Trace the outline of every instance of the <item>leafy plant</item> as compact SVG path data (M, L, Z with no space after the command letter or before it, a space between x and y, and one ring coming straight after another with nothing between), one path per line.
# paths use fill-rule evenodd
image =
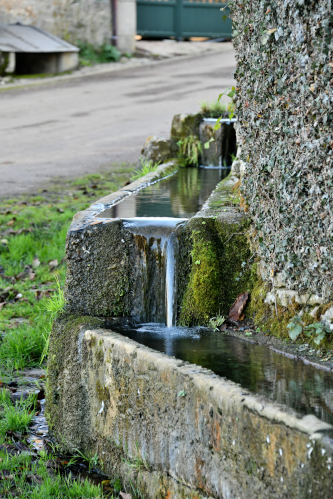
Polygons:
M93 455L88 454L86 455L82 453L79 449L75 449L76 452L78 456L82 458L84 461L88 463L89 469L90 470L97 468L99 464L99 458L97 453L96 453Z
M311 324L305 326L302 322L300 316L295 316L290 322L287 326L289 330L288 334L292 340L296 340L303 332L308 338L312 338L315 344L319 345L326 335L327 334L331 333L330 328L323 323L319 322Z
M137 180L142 177L156 170L160 163L161 162L153 162L152 160L148 161L142 158L140 159L141 163L141 168L140 170L136 170L135 169L134 174L131 178L132 181Z
M179 148L179 157L180 161L183 166L199 166L199 160L202 153L202 145L200 139L196 136L191 134L186 137L178 141L177 144Z
M80 49L80 64L84 66L88 66L94 64L102 63L115 62L119 60L121 55L117 48L109 44L105 43L97 47L87 42L78 41L77 44Z
M299 316L295 316L287 326L287 327L289 330L288 334L292 340L298 339L296 338L302 333L303 329L302 322L301 324L301 319Z
M222 326L225 321L225 317L223 316L219 313L216 317L212 317L209 321L210 326L215 330L213 331L218 331L220 326Z
M326 334L331 333L331 332L330 328L323 323L322 322L318 322L318 323L311 324L307 326L305 326L304 331L306 336L308 337L312 337L315 344L319 345L321 341L325 338Z

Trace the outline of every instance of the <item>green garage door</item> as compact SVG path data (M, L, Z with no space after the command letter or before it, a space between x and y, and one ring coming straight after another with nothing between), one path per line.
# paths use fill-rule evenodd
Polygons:
M222 17L229 14L228 7L223 13L219 10L227 5L221 1L203 0L137 0L137 33L141 36L162 38L173 37L180 39L192 37L218 37L231 38L232 32L231 21L229 17L224 21Z

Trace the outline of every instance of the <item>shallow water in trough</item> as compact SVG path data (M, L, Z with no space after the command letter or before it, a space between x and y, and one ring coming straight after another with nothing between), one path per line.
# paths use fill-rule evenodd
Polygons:
M324 421L333 424L333 380L332 373L304 364L301 360L292 359L271 350L267 347L258 345L205 328L167 327L161 324L152 323L140 325L136 327L125 326L121 328L111 328L121 334L155 350L188 362L211 370L217 375L240 384L246 390L263 395L272 400L286 405L294 409L301 414L312 414Z
M98 215L98 218L120 218L149 217L189 218L195 215L201 208L219 182L229 174L231 168L180 168L176 173L142 189L136 193L129 196L117 204L105 210Z

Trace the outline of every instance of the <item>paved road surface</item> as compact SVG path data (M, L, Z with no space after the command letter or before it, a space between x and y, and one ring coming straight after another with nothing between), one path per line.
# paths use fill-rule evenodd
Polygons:
M234 83L232 73L235 68L234 52L230 46L223 52L181 57L156 62L140 67L123 69L119 71L90 76L22 89L8 90L0 93L0 198L11 196L26 192L34 192L51 181L55 177L75 177L96 171L114 163L136 161L147 137L153 134L169 137L173 114L198 111L200 100L214 101L222 90Z

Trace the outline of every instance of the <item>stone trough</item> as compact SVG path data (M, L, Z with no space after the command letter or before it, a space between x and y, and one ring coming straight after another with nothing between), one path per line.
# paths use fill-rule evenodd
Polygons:
M309 498L329 497L332 489L333 427L311 415L301 416L290 408L249 392L237 384L220 377L209 370L163 354L116 333L111 329L137 318L142 300L138 273L133 267L143 246L137 243L138 237L127 227L122 218L102 218L101 214L141 188L174 171L175 165L167 164L142 179L103 199L75 216L68 234L67 245L68 272L66 288L67 310L56 322L51 335L48 372L47 405L48 422L55 438L72 451L78 448L85 454L97 453L105 471L112 476L120 476L124 483L139 489L143 497L154 498ZM250 254L244 233L247 226L247 219L232 206L231 189L237 180L230 176L218 186L200 211L187 222L177 227L179 280L174 306L177 320L185 325L205 323L220 303L225 311L239 294L250 286L250 270L244 272L242 263Z

